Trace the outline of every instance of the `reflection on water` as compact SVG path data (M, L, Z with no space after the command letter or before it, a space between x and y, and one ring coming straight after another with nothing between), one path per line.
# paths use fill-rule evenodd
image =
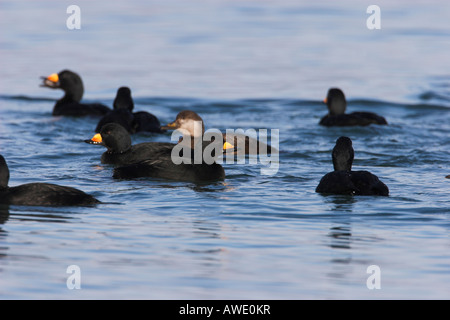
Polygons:
M208 279L213 278L217 275L217 270L221 268L222 257L227 251L226 249L217 245L218 241L226 240L222 233L222 226L218 223L202 220L194 220L192 223L192 228L193 237L196 241L184 245L183 251L192 256L195 263L195 277L199 279Z
M9 206L0 204L0 225L2 225L6 223L8 221L9 217Z
M0 261L7 256L8 247L3 245L3 241L7 238L8 232L4 229L3 225L8 221L9 217L9 207L4 205L0 205ZM2 271L1 265L0 264L0 274Z
M8 236L11 232L6 231L7 225L9 223L39 223L46 226L49 223L54 223L63 224L79 220L64 208L38 207L0 205L0 241L6 240ZM0 242L0 259L8 257L7 252L10 252L10 248L6 241L4 245L1 245L4 242ZM31 257L25 255L20 258L26 260ZM20 255L15 255L16 260ZM44 257L42 255L39 259Z
M8 233L3 227L3 226L9 219L9 206L1 205L0 203L0 274L3 270L1 262L1 261L8 256L9 247L3 244L3 241L7 239Z
M194 184L187 186L194 191L202 193L206 192L207 193L212 192L211 196L214 197L214 193L217 192L227 192L235 190L235 186L234 188L230 183L226 182L213 182L215 183L203 184Z
M0 205L0 262L3 258L7 257L7 252L9 249L7 246L3 245L3 241L7 238L8 232L4 229L3 225L8 221L9 217L9 207L4 205ZM2 268L0 263L0 273L2 272Z
M353 256L351 250L352 236L351 221L353 206L357 199L351 196L326 196L324 201L328 204L332 204L332 212L339 212L338 216L332 218L333 223L327 236L330 240L329 247L333 249L332 256L330 260L330 265L333 271L332 271L327 274L330 279L341 281L347 278L352 272Z
M325 203L334 205L332 207L332 211L341 212L346 212L351 213L353 210L353 205L358 201L358 197L347 195L321 195L325 198Z
M5 211L7 214L7 220L28 221L32 222L55 223L68 223L73 220L77 221L77 217L72 214L76 213L76 209L74 210L68 207L38 207L16 206L5 206Z
M352 248L350 246L352 238L351 228L350 225L340 225L342 226L338 226L330 228L330 232L328 235L332 240L330 244L330 247L336 249L348 249Z

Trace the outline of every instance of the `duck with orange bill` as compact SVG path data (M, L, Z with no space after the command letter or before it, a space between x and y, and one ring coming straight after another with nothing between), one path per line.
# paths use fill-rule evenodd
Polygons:
M215 139L208 140L204 136L204 124L202 118L193 111L185 110L178 114L175 121L162 128L165 129L178 130L182 135L179 139L177 144L168 152L161 152L144 161L130 165L118 167L114 169L113 177L119 179L131 179L143 177L157 178L182 181L188 181L198 183L217 181L225 179L225 173L224 168L215 161L229 145L223 142L221 133L216 133Z
M41 85L42 87L46 87L52 89L60 89L64 91L64 96L56 102L52 114L55 116L71 116L75 117L84 116L103 116L112 110L105 105L98 103L81 103L84 92L84 86L81 77L75 72L68 70L64 70L58 73L54 73L46 77L40 77L43 81Z
M133 145L129 132L122 126L116 123L108 123L101 128L100 132L94 135L91 139L85 140L86 143L96 145L102 145L108 149L101 155L101 163L105 164L124 165L139 162L150 158L157 157L161 154L170 153L175 144L162 142L146 142Z

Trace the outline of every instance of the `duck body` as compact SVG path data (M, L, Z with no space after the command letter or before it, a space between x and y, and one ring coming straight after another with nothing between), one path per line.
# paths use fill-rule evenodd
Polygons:
M371 124L383 125L387 125L386 119L374 113L370 112L352 112L354 113L333 115L328 114L321 119L319 123L320 125L329 127L334 126L367 126Z
M199 164L177 164L173 163L170 156L166 156L143 161L142 162L126 166L119 167L114 169L113 177L117 179L131 179L143 177L159 178L171 180L197 182L205 182L223 180L225 179L225 172L222 166L216 163L210 164L203 163Z
M145 142L139 144L133 145L130 149L126 151L121 153L111 151L107 151L102 154L101 159L101 163L106 164L120 165L124 165L131 164L154 158L171 151L175 144L170 143L158 142Z
M0 203L11 205L34 206L87 206L101 203L96 198L82 191L75 188L46 183L30 183L22 185L0 189Z
M101 118L96 127L94 132L100 132L103 126L109 123L117 123L123 127L131 134L135 132L134 123L134 118L132 113L127 109L116 109L109 112Z
M102 116L110 112L110 108L104 105L99 103L95 103L87 104L74 101L66 101L66 99L62 99L57 101L52 112L52 116L63 116L76 117L93 116L97 117Z
M327 173L321 180L315 191L319 193L329 194L350 195L366 195L389 196L389 188L382 182L381 182L377 176L367 171L332 171L334 172Z
M158 118L154 115L148 112L143 111L133 112L133 125L135 132L145 132L162 133L166 131L161 129L161 124Z

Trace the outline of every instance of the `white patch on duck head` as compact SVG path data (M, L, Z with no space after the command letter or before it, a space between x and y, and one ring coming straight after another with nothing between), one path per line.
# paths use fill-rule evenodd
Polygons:
M196 120L190 119L179 119L177 120L178 124L178 130L183 133L184 137L186 135L190 135L191 137L198 138L202 138L204 131L203 121Z

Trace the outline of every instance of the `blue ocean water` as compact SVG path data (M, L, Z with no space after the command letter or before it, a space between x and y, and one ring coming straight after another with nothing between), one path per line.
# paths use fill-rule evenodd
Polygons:
M94 195L104 203L93 208L42 208L13 206L0 208L0 299L448 299L450 295L450 199L450 165L450 62L447 55L450 49L449 4L445 2L377 2L381 10L381 30L370 30L366 28L367 5L355 1L325 2L289 1L137 1L108 2L77 1L81 11L81 30L69 30L66 26L68 1L1 1L0 10L0 55L3 61L0 80L0 153L6 158L11 172L10 186L31 182L47 182L76 187ZM100 164L102 147L85 144L83 140L93 137L98 118L52 117L51 110L62 92L39 88L39 77L70 68L82 76L85 86L84 100L112 104L117 88L124 85L131 87L136 110L153 112L164 124L173 120L178 112L189 108L202 116L207 129L279 129L280 166L276 175L261 175L262 165L224 164L226 181L203 185L151 179L127 181L112 179L112 166ZM371 171L389 186L390 197L321 196L313 191L323 175L332 170L331 151L338 136L351 136L355 151L354 169ZM389 126L326 128L317 124L327 110L322 101L329 87L342 87L349 101L348 111L373 111L387 118ZM81 289L69 289L67 268L74 264L81 269ZM368 268L373 265L379 266L381 289L368 289ZM170 140L170 135L142 134L133 135L133 143Z

